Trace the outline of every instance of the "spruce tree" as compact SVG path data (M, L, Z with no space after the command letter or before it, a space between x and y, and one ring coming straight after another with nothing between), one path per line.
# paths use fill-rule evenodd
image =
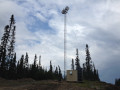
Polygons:
M63 80L62 79L62 75L61 71L60 66L58 66L59 70L58 77L59 77L59 81Z
M76 60L75 64L76 66L76 70L80 69L80 62L79 58L78 49L76 49L76 57L75 62Z
M1 76L5 78L6 70L8 67L7 66L7 62L6 64L7 60L7 48L9 37L10 30L9 29L9 25L6 25L4 29L4 33L2 39L1 38L0 52L0 72Z
M24 56L23 54L18 62L17 68L17 72L18 78L23 78L24 76Z
M86 66L83 62L83 79L86 79L87 75Z
M16 79L17 77L16 76L17 72L16 63L16 53L15 53L13 58L10 62L9 71L9 79Z
M53 79L54 77L53 68L51 60L50 63L50 67L48 73L48 77L49 79Z
M38 65L39 69L43 68L41 66L41 56L39 56L39 64Z
M58 68L56 67L55 71L55 75L58 76Z
M115 79L115 84L116 86L120 86L120 77L119 79Z
M74 59L72 59L71 69L74 70Z
M99 81L100 81L98 70L96 70L96 80Z
M9 71L10 59L11 61L14 57L15 52L14 52L15 38L15 24L14 15L12 15L10 19L10 24L5 26L4 31L4 32L3 36L1 40L0 51L0 73L2 77L3 77L7 76L4 74L7 74L8 69Z
M76 57L75 61L77 61L75 63L77 72L79 73L77 73L78 77L78 81L82 81L82 68L80 67L80 63L79 56L78 49L76 49Z
M38 71L37 59L37 55L35 53L34 61L32 65L31 72L32 73L30 73L32 78L37 80L39 77L37 73Z
M24 71L25 77L28 77L29 63L28 64L29 57L27 51L26 54L24 62Z
M93 69L94 80L98 79L97 78L97 73L94 63L93 65L94 71Z
M37 55L35 53L34 64L33 64L35 68L37 65Z
M58 68L57 66L54 73L55 75L55 79L58 79Z
M8 59L8 63L12 60L13 60L15 52L14 50L15 48L15 32L16 28L15 24L14 15L11 15L9 29L10 29L9 38L9 42L7 50L8 48L8 56L7 54Z
M93 63L91 59L89 49L89 47L86 43L86 61L83 65L83 75L84 79L89 80L95 80L99 81L100 79L99 80L98 70L95 69L95 65Z
M88 45L86 43L86 64L85 62L86 68L86 74L87 72L86 77L87 80L92 80L93 79L92 72L93 74L92 69L92 63L91 59Z
M51 61L50 62L50 68L49 70L52 74L53 69Z
M8 42L10 33L9 25L6 25L4 29L4 33L3 36L1 40L0 51L0 58L1 64L4 60L5 61L6 54Z
M29 57L27 52L26 51L25 61L24 59L24 64L25 68L28 68L29 63L28 65Z

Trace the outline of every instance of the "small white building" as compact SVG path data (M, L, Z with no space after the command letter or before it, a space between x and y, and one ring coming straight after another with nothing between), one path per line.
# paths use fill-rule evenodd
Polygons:
M69 81L78 81L78 71L76 70L67 70L67 76L66 80Z
M82 69L78 70L67 70L67 74L66 81L70 81L73 82L71 81L76 82L81 82L82 80Z

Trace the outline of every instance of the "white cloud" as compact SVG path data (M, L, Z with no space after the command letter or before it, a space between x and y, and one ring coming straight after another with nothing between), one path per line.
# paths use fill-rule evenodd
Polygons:
M39 13L36 13L36 15L34 15L42 21L45 22L46 20L46 18Z

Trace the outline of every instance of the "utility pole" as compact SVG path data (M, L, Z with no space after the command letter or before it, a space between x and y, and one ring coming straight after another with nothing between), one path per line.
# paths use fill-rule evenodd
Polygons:
M64 14L64 80L66 76L66 15L69 9L68 5L67 7L66 5L65 9L63 9L61 13Z

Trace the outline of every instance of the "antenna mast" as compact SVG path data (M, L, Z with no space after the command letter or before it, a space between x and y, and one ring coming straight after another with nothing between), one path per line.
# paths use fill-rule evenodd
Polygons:
M64 78L65 80L66 72L66 15L69 9L68 5L67 7L66 5L65 9L63 9L61 13L64 14Z

